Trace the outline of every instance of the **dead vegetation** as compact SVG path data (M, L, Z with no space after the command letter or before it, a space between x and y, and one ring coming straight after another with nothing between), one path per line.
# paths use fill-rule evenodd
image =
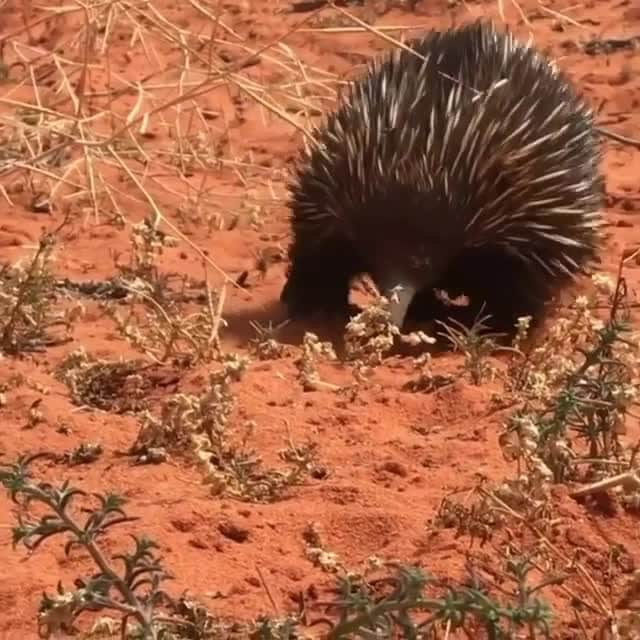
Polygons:
M147 398L144 380L141 374L145 363L121 360L112 362L97 360L89 356L81 347L76 351L70 352L59 365L55 375L68 386L72 401L79 406L93 408L116 413L123 413L129 411L139 411L145 408Z

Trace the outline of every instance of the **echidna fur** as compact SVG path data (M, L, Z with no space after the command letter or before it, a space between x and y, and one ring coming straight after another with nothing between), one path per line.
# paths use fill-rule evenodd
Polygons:
M402 327L409 311L434 310L433 289L442 288L455 295L465 293L492 314L511 324L518 316L536 312L538 306L597 257L600 241L603 180L600 170L600 148L590 109L566 77L531 45L520 42L509 32L499 32L491 22L477 21L447 32L432 32L372 62L364 76L350 84L337 109L314 134L315 143L306 150L290 188L292 239L287 280L280 296L292 318L316 312L347 315L350 287L355 276L369 274L382 294L392 299L392 320Z

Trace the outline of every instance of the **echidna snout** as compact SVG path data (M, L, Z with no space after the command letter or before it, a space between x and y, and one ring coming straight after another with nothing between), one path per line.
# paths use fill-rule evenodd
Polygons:
M382 295L389 301L390 321L398 327L402 327L404 323L410 306L418 290L415 285L400 282L396 285L382 288Z
M376 252L372 262L375 266L370 273L379 293L387 299L391 322L399 327L403 327L416 296L421 292L430 290L443 274L452 257L442 251L442 247L433 246L422 244L419 251L416 251L416 244L411 237L406 237L403 242L391 242L391 247L382 247ZM444 245L451 249L453 244L450 240Z
M512 320L530 313L596 259L601 242L603 179L600 170L601 151L591 110L563 74L531 45L518 42L510 33L498 31L490 22L478 21L447 32L432 32L374 61L362 77L350 84L338 107L314 133L315 143L305 150L290 189L292 241L289 251L289 270L282 296L291 317L317 312L346 315L351 282L361 274L370 274L382 294L390 298L393 322L400 326L418 308L432 308L432 289L468 294L490 314L501 307Z

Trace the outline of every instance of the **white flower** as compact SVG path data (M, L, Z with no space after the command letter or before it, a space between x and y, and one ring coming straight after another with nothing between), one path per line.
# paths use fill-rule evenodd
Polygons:
M592 281L596 288L602 293L608 294L612 294L615 288L615 284L611 278L611 277L605 274L597 273L592 276Z
M587 296L578 296L575 300L575 304L578 309L583 310L587 309L589 302Z

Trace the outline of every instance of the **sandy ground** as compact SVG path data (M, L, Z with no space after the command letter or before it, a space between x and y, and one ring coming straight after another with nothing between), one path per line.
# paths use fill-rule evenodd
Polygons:
M317 444L316 476L267 505L211 496L198 470L179 456L161 464L135 465L119 454L131 445L140 429L136 416L78 407L53 371L68 353L82 346L97 358L140 357L118 333L98 302L86 298L84 317L75 325L69 342L1 361L0 380L6 401L0 408L0 456L7 461L26 451L68 452L83 442L99 442L105 452L93 463L70 467L52 462L38 468L50 478L68 478L86 491L114 491L129 498L128 512L140 518L129 530L154 537L175 579L170 588L175 595L187 590L216 614L244 619L296 610L302 593L310 608L332 579L305 556L304 534L309 523L317 523L325 545L351 567L374 555L417 564L446 579L463 579L469 554L479 571L490 572L503 557L505 538L470 551L468 537L455 538L455 530L428 528L443 497L473 489L482 477L496 482L513 473L496 444L504 413L491 407L497 382L476 387L463 379L430 395L401 390L414 373L407 358L394 357L376 370L370 386L352 400L326 390L306 392L296 380L295 362L305 327L294 327L281 338L292 350L284 358L253 362L242 381L233 387L238 402L232 424L255 421L251 444L267 465L282 466L277 453L291 442ZM337 85L371 54L389 46L372 32L344 30L350 20L330 9L318 14L287 12L288 3L275 1L182 3L155 0L143 20L127 2L110 12L93 9L101 24L86 66L81 63L85 32L83 13L72 3L64 4L64 15L46 21L42 10L11 0L0 4L0 36L9 73L0 86L3 128L22 103L35 101L30 73L35 78L40 104L73 113L60 69L66 69L76 90L85 70L85 117L110 107L121 119L86 120L85 128L104 138L125 125L123 117L151 112L145 136L137 136L150 161L132 163L134 174L185 240L163 251L160 268L203 280L202 252L233 280L246 271L244 290L227 286L221 344L228 351L245 354L254 332L250 321L278 323L285 315L277 300L284 278L284 265L276 260L262 274L256 265L288 246L285 173L303 141L300 129L309 123L299 105L329 106ZM32 251L42 230L54 227L66 210L73 215L56 253L56 274L78 281L110 278L130 254L130 225L150 213L143 194L101 149L93 149L96 173L116 192L125 226L116 225L113 205L103 196L96 211L86 196L65 198L75 187L61 188L63 207L52 214L35 212L25 173L19 168L1 180L13 204L0 196L0 250L3 262L17 260ZM640 129L640 56L632 48L587 55L581 45L588 40L640 36L640 5L633 1L548 2L520 1L537 44L556 58L597 108L599 122L623 136L637 136ZM568 560L579 557L609 602L616 602L626 577L640 559L640 529L636 518L620 509L608 514L579 505L559 486L554 494L556 547ZM65 558L62 546L51 539L30 558L10 546L11 504L3 495L0 501L0 638L12 640L36 638L36 612L43 590L52 591L60 578L67 585L90 566L81 553ZM613 272L623 252L638 247L640 232L635 217L640 209L639 149L607 140L605 161L609 239L602 267ZM403 26L389 36L409 35L407 28L447 27L480 16L498 17L498 3L421 0L413 13L396 6L371 24ZM604 620L585 606L575 617L577 582L567 590L559 586L544 591L556 611L554 638L594 638ZM198 393L212 364L186 369L164 365L147 383L152 408L172 392ZM237 66L233 81L214 83L192 102L153 112L165 102L203 81L205 64L246 63L260 49L263 59ZM505 1L505 18L525 38L529 31L512 2ZM322 375L336 385L351 381L348 368L328 364ZM70 184L86 184L86 167L79 155L78 165L65 176ZM180 26L190 51L190 71L184 71L184 52L169 21ZM181 168L177 132L197 150ZM437 358L437 371L454 371L461 359L450 355ZM510 531L516 546L532 543L526 528ZM122 156L141 154L129 141L116 143ZM640 278L634 262L625 274L633 290ZM362 20L372 20L371 11L357 6L349 9ZM28 414L36 400L41 419L30 425ZM136 82L152 88L139 103ZM210 283L220 287L220 274L209 266ZM116 535L107 545L111 551L127 539ZM194 117L193 103L208 114L204 120ZM203 12L222 15L218 28ZM234 541L229 525L247 533ZM331 337L328 329L313 327L323 339ZM25 163L40 150L24 149ZM32 66L13 64L21 59L35 61ZM611 561L613 548L625 562Z

